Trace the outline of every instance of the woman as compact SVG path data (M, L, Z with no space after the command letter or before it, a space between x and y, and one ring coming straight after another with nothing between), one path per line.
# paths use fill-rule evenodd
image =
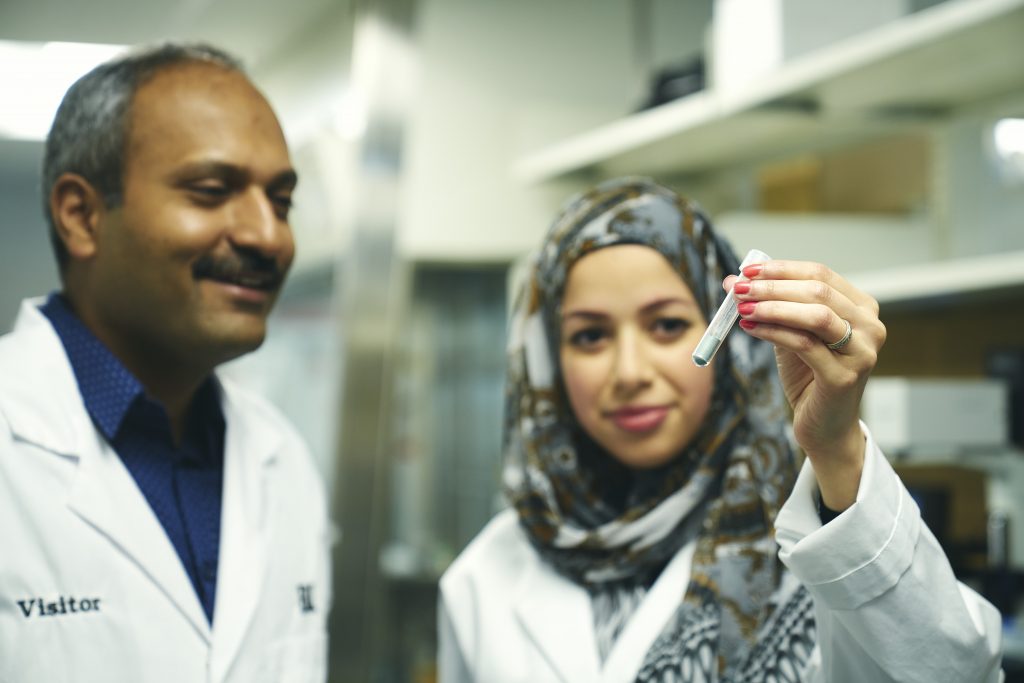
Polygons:
M774 260L748 267L737 282L738 259L696 206L646 179L611 181L571 200L556 220L536 258L513 317L509 350L505 491L513 507L497 515L453 564L441 581L440 667L441 681L581 681L816 681L997 681L999 676L999 612L957 581L917 508L858 418L859 400L885 336L875 301L820 264ZM698 368L689 359L709 320L734 284L742 320L708 368ZM798 475L791 436L808 455Z

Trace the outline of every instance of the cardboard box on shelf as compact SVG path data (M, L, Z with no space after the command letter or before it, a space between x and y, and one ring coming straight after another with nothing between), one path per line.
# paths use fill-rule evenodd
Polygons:
M907 213L921 208L928 198L930 182L930 146L925 135L914 134L891 137L865 144L814 154L805 154L761 166L757 172L759 206L762 211L779 212L840 213Z

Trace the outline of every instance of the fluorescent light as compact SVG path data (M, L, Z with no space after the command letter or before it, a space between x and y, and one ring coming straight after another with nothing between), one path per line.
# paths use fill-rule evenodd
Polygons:
M1024 183L1024 118L1004 118L997 121L992 128L992 146L995 152L995 160L998 167L998 171L1004 182L1014 185Z
M1015 157L1024 157L1024 119L1018 118L1003 118L996 123L993 130L994 140L997 153L1001 158L1009 160Z
M0 110L0 137L40 141L45 139L61 100L67 90L78 78L123 50L126 46L98 44L55 42L44 43L0 41L0 102L4 103Z

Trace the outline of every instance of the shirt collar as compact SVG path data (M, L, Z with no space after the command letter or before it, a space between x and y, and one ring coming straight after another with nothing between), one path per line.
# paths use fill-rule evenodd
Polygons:
M55 291L39 309L49 319L65 349L86 408L95 423L108 440L113 441L139 398L145 396L144 388L138 380L121 362L85 325L76 315L63 295ZM212 427L223 429L223 420L216 381L212 375L199 389L193 415Z
M130 407L137 397L145 393L141 384L94 334L84 325L71 309L66 299L61 294L54 292L40 309L50 321L65 349L86 408L94 421L107 438L112 440L119 429Z

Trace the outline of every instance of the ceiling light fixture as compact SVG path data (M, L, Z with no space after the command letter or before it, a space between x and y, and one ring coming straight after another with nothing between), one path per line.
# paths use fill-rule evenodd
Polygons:
M0 41L0 105L0 138L41 141L45 139L61 100L69 87L79 78L93 68L124 50L126 46L88 43Z
M991 143L994 150L999 174L1005 183L1012 185L1018 185L1024 182L1024 118L1002 118L996 122L992 128L992 136Z

